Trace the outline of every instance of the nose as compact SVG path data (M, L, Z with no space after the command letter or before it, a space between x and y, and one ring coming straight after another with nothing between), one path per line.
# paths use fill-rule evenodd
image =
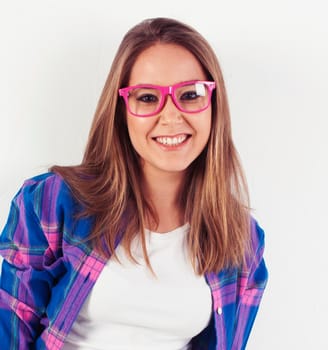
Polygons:
M172 96L168 95L162 110L160 113L160 120L163 124L176 123L181 122L182 118L181 111L177 108L172 99Z

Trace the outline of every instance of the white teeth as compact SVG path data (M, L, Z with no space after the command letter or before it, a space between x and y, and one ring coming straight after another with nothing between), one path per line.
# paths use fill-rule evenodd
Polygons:
M164 145L172 146L176 146L180 144L186 140L187 136L188 135L180 135L182 136L174 137L158 137L157 136L156 141Z

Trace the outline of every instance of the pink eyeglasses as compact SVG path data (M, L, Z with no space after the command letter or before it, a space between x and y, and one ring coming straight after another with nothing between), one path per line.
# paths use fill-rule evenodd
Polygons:
M211 102L212 91L215 89L215 82L207 81L200 81L196 80L179 83L171 86L161 86L149 84L142 84L119 89L119 95L123 97L127 108L130 114L139 117L149 117L158 114L162 109L164 107L167 95L171 95L174 104L180 111L188 113L198 113L208 108Z

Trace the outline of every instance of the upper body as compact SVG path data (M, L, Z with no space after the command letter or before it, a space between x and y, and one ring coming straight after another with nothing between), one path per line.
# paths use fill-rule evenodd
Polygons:
M147 273L158 274L158 286L169 280L168 288L183 285L188 276L199 283L200 299L192 286L186 293L200 310L204 321L187 334L173 349L243 349L246 345L268 275L263 260L263 232L251 217L245 178L232 140L229 110L222 74L215 54L204 38L192 28L176 20L158 18L144 21L132 28L123 39L114 60L98 104L82 162L76 166L53 166L50 173L27 181L14 200L8 222L1 236L1 251L4 258L0 295L2 343L10 349L43 348L67 350L67 342L73 341L72 335L81 324L81 317L94 291L99 289L108 269L113 269L113 263L122 253L134 263L135 271L127 280L133 291L133 279L136 275L139 254L145 267L138 281L143 284ZM178 233L186 224L185 238L173 255L180 262L175 272L170 257L171 251L160 245L159 272L153 258L152 248L147 245L147 231L178 238ZM115 290L119 300L120 278L127 272L122 267L113 283L108 278L105 285L110 293ZM163 298L167 305L172 299L171 316L179 309L183 295L176 290L171 300ZM121 335L126 328L117 319L113 327L107 326L109 335L116 327ZM108 347L119 348L120 337L111 336L108 340ZM166 272L170 276L186 268L175 281L164 278ZM167 310L154 307L150 314L159 313L158 317L164 316ZM180 330L179 323L171 329L171 337ZM164 332L166 326L160 323L155 332ZM116 303L104 298L105 308ZM133 248L136 241L140 242L140 249L137 253ZM134 326L141 332L144 320ZM102 327L102 337L106 338L106 327ZM86 329L86 335L92 337L91 330ZM129 323L130 314L122 322ZM186 263L181 258L185 253ZM189 312L186 317L195 317ZM149 305L144 304L145 313Z
M87 244L82 242L88 235L91 226L90 219L74 219L74 214L79 213L79 207L68 186L58 175L50 173L27 180L13 200L8 221L2 234L0 244L1 254L4 258L3 269L1 276L0 303L0 335L4 349L61 349L70 330L82 306L99 277L107 262ZM204 276L212 294L212 316L208 327L192 339L193 349L223 350L230 349L244 349L266 284L267 272L263 259L264 237L262 230L253 219L252 224L252 248L255 254L241 269L222 271L218 274L210 273Z

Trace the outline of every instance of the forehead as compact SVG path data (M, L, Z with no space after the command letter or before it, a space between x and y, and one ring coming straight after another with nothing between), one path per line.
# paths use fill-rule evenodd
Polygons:
M162 85L169 85L190 80L205 80L206 76L201 65L195 56L189 51L182 46L171 44L157 44L145 50L138 56L132 68L129 81L129 85L143 84L144 83Z

